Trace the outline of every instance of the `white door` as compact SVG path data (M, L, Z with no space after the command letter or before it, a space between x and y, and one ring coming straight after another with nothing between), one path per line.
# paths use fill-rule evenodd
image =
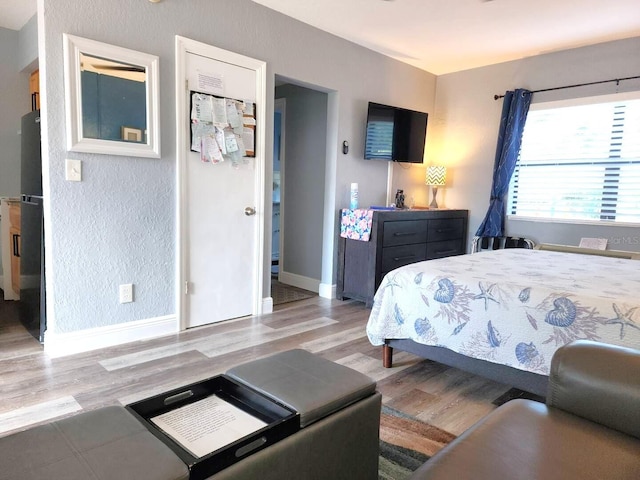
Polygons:
M264 104L265 100L264 83L265 68L264 63L177 36L177 77L178 105L177 109L180 204L179 227L181 232L179 281L178 310L181 314L181 327L187 328L234 318L261 313L264 215ZM189 111L190 91L202 91L202 75L221 81L217 86L220 96L254 103L256 119L255 157L234 166L229 160L217 164L201 162L200 153L190 152Z

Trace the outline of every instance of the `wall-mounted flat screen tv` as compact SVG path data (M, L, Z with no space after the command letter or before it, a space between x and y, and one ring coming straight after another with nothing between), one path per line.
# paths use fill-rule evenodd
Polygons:
M369 102L366 129L365 149L364 158L413 163L423 163L428 113L421 112Z

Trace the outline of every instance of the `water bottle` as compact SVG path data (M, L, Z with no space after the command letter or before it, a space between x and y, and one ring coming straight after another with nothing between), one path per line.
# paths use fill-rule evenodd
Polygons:
M358 183L351 183L350 196L350 209L354 210L358 208Z

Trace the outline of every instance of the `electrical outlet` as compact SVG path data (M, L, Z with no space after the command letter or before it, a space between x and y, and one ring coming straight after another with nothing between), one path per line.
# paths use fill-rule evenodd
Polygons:
M65 179L68 181L78 181L78 182L82 180L82 165L81 160L66 159L65 166Z
M119 301L122 305L122 303L128 303L133 302L133 284L123 284L119 286Z

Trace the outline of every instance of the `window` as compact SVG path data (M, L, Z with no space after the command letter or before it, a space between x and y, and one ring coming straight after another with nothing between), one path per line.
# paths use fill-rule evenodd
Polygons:
M515 216L590 221L640 223L640 91L635 93L592 98L569 102L554 102L532 105L525 125L519 159L510 184L508 213Z

